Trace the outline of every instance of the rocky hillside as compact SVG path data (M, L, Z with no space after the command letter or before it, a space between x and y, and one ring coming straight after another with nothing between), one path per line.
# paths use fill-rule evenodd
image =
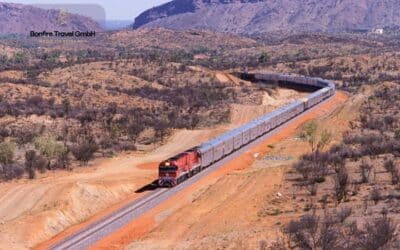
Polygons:
M350 0L173 0L173 1L146 11L135 19L134 28L143 27L162 27L174 29L209 29L215 31L250 34L281 30L292 31L339 31L357 29L369 29L381 27L400 25L400 16L396 13L400 6L400 0L360 0L356 1Z
M61 31L86 31L90 30L101 31L102 29L98 23L89 18L83 16L71 14L57 10L45 10L27 5L3 3L0 3L0 34L29 34L30 31L52 31L56 30Z

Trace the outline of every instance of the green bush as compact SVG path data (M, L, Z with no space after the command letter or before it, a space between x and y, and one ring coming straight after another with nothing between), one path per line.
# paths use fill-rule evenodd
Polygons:
M1 143L0 144L0 163L7 164L11 164L13 161L15 154L16 144L12 142L3 142Z
M399 129L395 131L395 137L396 139L400 139L400 129Z
M56 139L52 136L43 136L35 138L34 142L35 148L39 151L41 155L45 156L48 160L55 159L53 158L58 157L63 154L67 151L66 147L62 144L56 141Z

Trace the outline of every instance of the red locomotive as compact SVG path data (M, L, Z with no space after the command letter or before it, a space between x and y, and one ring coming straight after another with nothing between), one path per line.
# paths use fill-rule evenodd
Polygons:
M200 172L200 158L198 153L196 149L192 149L177 155L167 160L160 163L159 168L159 178L158 182L159 186L164 187L171 187L177 185L184 180L191 177L194 173Z

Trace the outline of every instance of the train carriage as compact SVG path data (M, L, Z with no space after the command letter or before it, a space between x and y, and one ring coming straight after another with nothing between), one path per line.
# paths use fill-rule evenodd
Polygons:
M308 109L316 105L321 102L325 99L329 97L330 95L330 89L328 88L324 88L320 90L319 90L316 92L307 97L306 105L306 109Z
M233 133L234 141L234 150L236 150L242 147L243 143L243 132L239 129L235 129Z
M256 125L259 125L255 122L253 120L250 124L249 128L250 132L250 140L252 141L258 137L258 126Z
M257 119L255 122L257 127L257 137L259 137L264 134L264 130L263 132L264 128L263 121L261 119Z
M224 155L224 142L222 141L218 138L210 142L213 146L213 162L215 162L221 159Z
M159 167L159 186L175 186L185 179L229 155L234 151L255 140L259 137L269 132L277 127L335 94L336 89L334 83L323 79L289 75L284 75L271 73L269 74L255 74L254 78L259 79L286 82L312 86L321 88L303 100L293 102L283 107L273 111L240 127L207 142L193 149L184 152L161 163Z
M214 158L213 153L214 153L213 146L213 145L209 143L205 143L201 145L200 145L197 149L201 157L201 168L203 169L207 167L212 164Z
M269 115L265 115L260 119L262 120L263 128L263 134L264 134L268 133L271 129L272 128L271 123L271 116Z
M231 153L234 149L234 137L232 133L230 131L219 138L223 143L224 147L224 151L223 155L227 155Z
M242 131L243 139L242 138L243 142L243 145L245 145L249 143L251 139L251 130L250 125L246 125L244 126L243 126L239 129Z

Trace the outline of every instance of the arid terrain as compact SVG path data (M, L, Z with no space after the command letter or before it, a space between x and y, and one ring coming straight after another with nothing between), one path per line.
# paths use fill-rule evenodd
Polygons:
M6 247L10 242L10 237L15 247L27 247L46 239L66 228L80 222L110 206L127 198L133 199L142 194L134 192L157 178L157 163L172 155L199 144L229 129L240 125L295 99L301 98L306 93L298 93L292 90L281 89L272 96L265 93L264 103L260 105L244 105L236 104L231 106L232 114L229 123L210 129L182 130L173 131L171 136L159 147L148 147L141 152L123 153L109 159L101 159L91 162L88 168L75 170L71 172L41 174L37 180L26 180L2 184L0 188L2 193L0 210L1 218L4 222L2 226L2 241ZM34 222L41 234L29 233L30 229L26 226ZM18 242L25 242L26 245L19 245ZM19 210L14 210L17 205ZM20 228L26 228L27 232Z
M360 0L356 2L349 0L338 1L334 0L286 0L282 1L264 0L174 0L144 12L135 19L134 27L161 27L180 30L191 29L207 29L216 31L243 34L256 34L275 31L292 31L296 32L313 31L332 31L365 30L380 28L398 27L400 23L399 17L393 10L400 7L398 1L389 1L379 2L372 0Z
M335 36L320 34L244 37L207 31L173 31L162 29L142 29L106 33L93 40L69 44L19 38L0 39L0 170L0 248L25 249L45 242L65 230L70 233L87 223L144 194L136 191L157 179L157 165L160 161L294 100L303 98L307 93L270 84L246 82L235 73L248 70L290 73L315 76L334 80L339 89L337 96L303 119L292 124L279 135L251 150L213 175L169 201L157 210L99 243L99 247L136 249L183 248L207 249L214 247L235 249L282 246L302 246L297 229L302 227L301 215L311 214L313 223L325 220L325 214L351 207L352 211L343 225L358 222L358 234L351 236L376 239L364 232L364 225L382 217L390 220L388 232L395 232L398 222L396 206L399 147L398 88L400 72L397 63L399 55L396 37L354 36L347 34ZM319 135L325 128L332 136L324 149L317 153L300 136L310 120L317 121ZM345 161L336 166L331 154L339 154ZM361 168L369 178L374 173L378 177L360 181ZM332 227L344 233L348 228L337 222ZM335 184L339 176L346 176L346 186ZM315 237L320 237L321 227L314 223L318 229ZM392 233L386 243L391 243L395 239ZM303 170L307 164L316 167ZM364 164L377 167L359 167Z

